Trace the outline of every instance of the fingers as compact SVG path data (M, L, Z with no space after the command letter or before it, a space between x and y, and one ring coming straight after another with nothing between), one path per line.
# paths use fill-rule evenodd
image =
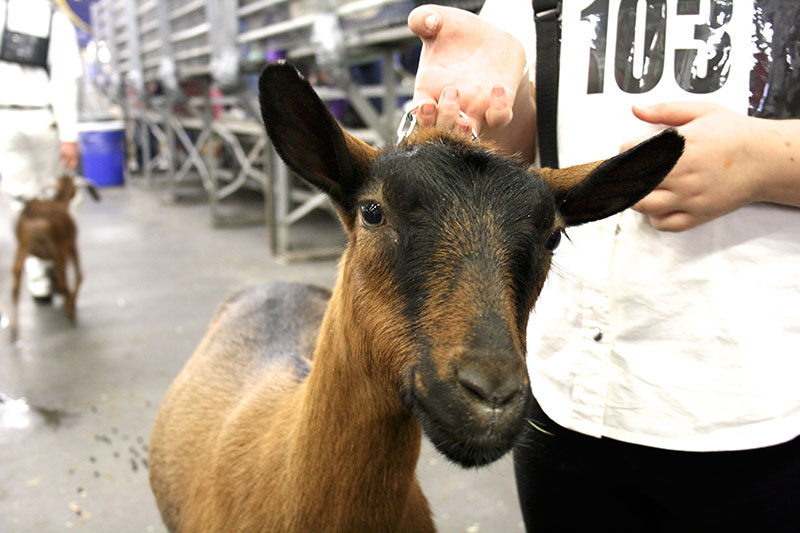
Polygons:
M652 226L658 231L671 232L679 232L687 230L699 225L706 220L700 220L688 213L679 211L659 216L650 216L649 219Z
M670 232L681 232L696 226L708 220L695 213L685 210L688 206L682 204L679 195L667 189L656 189L632 207L634 210L648 216L650 223L656 230Z
M658 103L647 107L632 106L632 113L639 119L650 124L661 126L671 126L675 127L682 126L715 108L713 104L685 102ZM626 140L619 148L620 153L624 152L649 138L656 131L655 129L650 133L643 134Z
M412 32L424 40L431 39L436 36L442 25L442 17L431 5L424 5L414 9L409 15L408 20L408 25Z
M657 188L633 206L633 209L649 216L662 216L678 210L679 198L677 194L667 189Z
M466 117L460 116L456 121L455 127L455 131L460 134L467 137L471 135L473 128L470 119Z
M657 104L646 107L633 106L632 110L635 116L641 120L653 124L662 124L670 126L682 126L695 119L716 110L721 107L716 104L701 102L671 102Z
M417 115L417 123L422 126L429 127L434 126L435 124L437 114L436 107L436 102L431 99L420 103L416 113Z
M464 117L460 115L462 108L460 91L453 87L445 87L439 96L438 106L434 100L427 98L420 103L417 118L420 125L453 130L462 133L479 133L483 117L476 118L471 116ZM509 93L505 88L497 86L492 89L489 99L489 106L485 114L486 123L491 128L502 128L509 124L513 116Z
M450 130L466 136L471 135L472 131L477 129L472 119L468 116L461 115L461 100L459 91L452 87L446 87L441 93L438 106L436 110L436 117L434 125L438 128Z
M449 87L443 90L440 96L438 107L435 101L431 100L421 102L416 112L417 116L417 123L421 126L429 127L434 126L438 128L447 129L468 136L472 134L474 127L473 123L469 117L461 115L460 110L460 97L459 93L456 89Z
M428 127L435 126L440 128L453 129L459 117L460 103L460 96L458 90L452 87L445 87L442 91L438 98L438 105L435 99L421 93L419 98L415 96L414 101L417 102L417 121L419 125Z
M513 116L512 106L513 98L505 88L501 86L494 86L490 92L489 107L486 112L485 118L488 128L501 128L506 126L511 123Z
M453 129L459 117L460 105L460 95L458 90L453 87L445 87L440 95L435 124L436 128Z

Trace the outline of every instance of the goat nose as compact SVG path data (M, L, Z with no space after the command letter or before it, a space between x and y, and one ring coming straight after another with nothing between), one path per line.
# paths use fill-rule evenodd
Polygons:
M471 396L492 408L501 408L510 402L522 389L522 384L516 368L512 371L498 371L494 369L486 369L476 364L466 364L458 370L458 382Z

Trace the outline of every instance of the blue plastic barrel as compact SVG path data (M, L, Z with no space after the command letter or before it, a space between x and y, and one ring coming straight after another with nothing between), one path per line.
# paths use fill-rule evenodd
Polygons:
M125 149L125 130L123 121L99 121L79 124L79 146L83 171L84 176L97 186L101 187L106 186L122 185L124 181Z

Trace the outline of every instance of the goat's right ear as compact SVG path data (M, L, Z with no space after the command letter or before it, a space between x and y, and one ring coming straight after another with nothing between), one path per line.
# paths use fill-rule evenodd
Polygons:
M355 194L368 175L368 167L379 151L342 130L311 86L293 66L284 62L269 64L263 71L259 80L259 97L262 116L268 134L279 155L292 171L327 194L337 207L345 224L350 228L354 215Z

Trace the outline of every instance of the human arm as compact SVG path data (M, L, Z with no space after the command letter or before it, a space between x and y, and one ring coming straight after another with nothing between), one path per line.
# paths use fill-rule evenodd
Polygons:
M800 207L800 120L777 120L748 117L715 104L697 102L661 103L647 108L633 107L633 113L644 122L677 127L686 139L685 152L673 170L655 190L634 206L635 210L647 215L655 228L664 231L683 231L731 212L751 203L764 202ZM634 142L622 146L623 151Z
M61 160L67 169L74 170L77 166L79 158L79 150L77 142L62 141L60 147L60 154Z
M77 166L79 154L77 145L78 133L78 106L79 80L82 74L82 65L75 30L71 23L63 13L56 11L53 15L48 61L50 70L50 98L61 142L60 153L62 161L67 168L73 169Z
M420 124L467 131L473 128L481 134L481 138L495 141L508 152L521 154L531 162L535 155L535 106L532 87L525 73L526 59L532 52L526 53L526 48L533 49L529 42L525 45L510 33L469 12L441 6L424 5L415 9L409 16L409 28L424 41L415 84L414 102L419 105L418 120ZM520 25L514 31L518 34L531 33L529 41L533 40L533 20L530 2L522 0L503 2L502 9L492 7L491 1L484 7L488 17L497 19L500 10L509 21L527 20L527 24ZM458 110L463 110L469 118L458 120Z

